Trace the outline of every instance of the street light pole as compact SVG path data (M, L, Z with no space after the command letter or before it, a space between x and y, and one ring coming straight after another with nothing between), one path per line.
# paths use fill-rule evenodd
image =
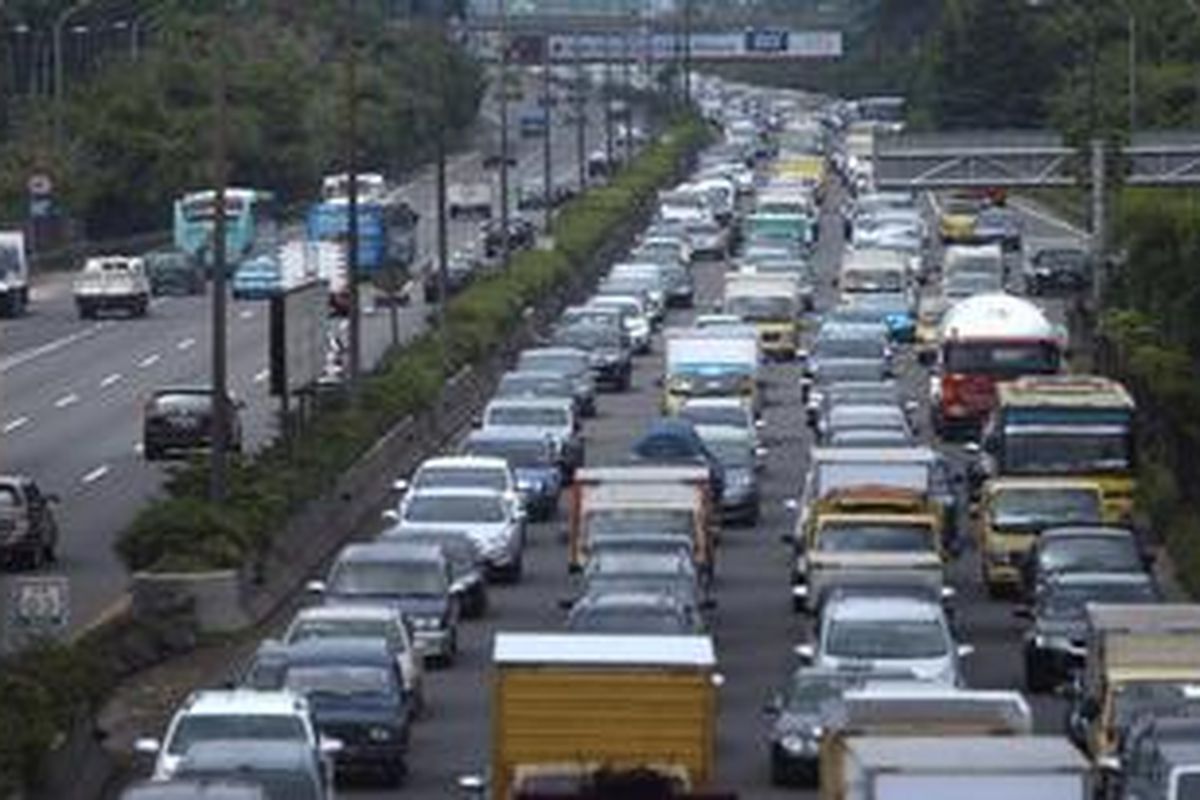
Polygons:
M1138 122L1138 91L1137 68L1138 64L1137 47L1137 31L1136 18L1132 8L1126 5L1128 36L1128 81L1129 127L1130 137L1136 131Z
M548 29L542 40L542 61L543 71L542 94L545 126L542 156L543 164L543 204L545 233L550 235L553 207L552 141L553 118L552 107L553 98L552 93L550 47L550 35Z
M359 235L357 170L358 166L358 98L357 7L356 0L348 0L347 38L348 130L347 155L348 190L347 199L347 231L346 262L347 266L349 329L348 376L352 392L356 392L361 370L361 321L359 297Z
M501 233L501 263L507 267L510 253L509 230L509 136L508 125L509 121L508 106L509 80L509 44L506 0L499 0L500 30L499 40L500 54L499 60L500 68L500 170L499 178Z
M227 63L225 48L227 40L227 4L223 1L215 26L215 40L211 49L216 58L214 150L213 154L214 210L212 253L211 355L212 387L212 447L210 459L210 497L214 503L222 503L226 496L228 438L230 413L228 398L226 306L226 201L228 174L227 151L228 110L227 105Z
M54 131L56 144L61 144L62 138L62 124L65 71L63 61L63 28L72 16L88 7L95 0L80 0L60 13L53 23L52 34L53 65L54 73Z

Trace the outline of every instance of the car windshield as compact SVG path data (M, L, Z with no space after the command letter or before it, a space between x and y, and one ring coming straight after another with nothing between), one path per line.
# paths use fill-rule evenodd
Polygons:
M496 426L567 427L570 422L569 413L565 408L530 406L498 406L489 410L486 424Z
M691 632L683 619L671 610L635 607L627 609L587 609L571 615L568 621L568 630L596 633L682 634Z
M1062 270L1079 272L1084 271L1087 265L1087 255L1082 251L1071 249L1040 250L1034 257L1033 261L1037 266Z
M885 346L882 339L869 338L831 337L819 337L815 343L814 356L818 358L845 359L849 358L860 359L877 359L882 358L885 352Z
M339 562L334 568L329 583L330 591L335 594L349 596L379 596L404 595L443 596L446 592L446 577L436 561L397 561L383 562Z
M443 522L480 523L503 523L507 518L504 499L497 495L477 495L456 494L440 495L417 494L409 499L404 506L404 520L419 523Z
M248 713L232 713L228 714L184 714L171 736L168 751L173 755L183 755L193 745L199 742L226 740L246 740L250 741L273 740L308 742L309 736L301 718L297 716L281 714L267 715Z
M691 512L684 510L641 508L625 508L623 509L596 509L587 512L587 529L589 537L598 538L627 534L646 533L655 533L659 534L674 533L690 536L693 532L693 516Z
M875 406L836 406L830 410L828 423L831 430L864 429L887 429L906 430L906 424L903 412L891 407Z
M299 621L289 630L288 643L314 639L365 638L386 639L390 647L398 647L404 645L400 636L388 637L391 624L381 619L309 619Z
M1089 583L1053 584L1045 590L1039 601L1040 609L1046 617L1081 619L1086 616L1086 604L1091 603L1120 604L1136 604L1155 603L1158 599L1157 593L1149 581L1115 583L1101 582Z
M1012 376L1053 373L1059 369L1060 351L1055 342L1025 343L954 342L944 345L945 368L949 372Z
M817 675L797 674L783 695L784 707L792 713L816 715L831 704L840 700L846 690L858 684L861 680L851 676Z
M902 270L880 269L850 269L843 272L841 279L841 287L846 291L872 291L895 292L903 289L905 284L905 274Z
M736 296L727 299L725 303L725 312L736 315L746 320L756 321L761 320L765 321L776 320L787 321L792 319L795 315L794 301L788 297L762 296Z
M956 272L948 276L944 282L942 291L945 296L951 298L964 298L976 294L995 291L999 291L1003 285L1003 280L1000 274L984 273Z
M1129 681L1117 684L1114 689L1112 720L1114 729L1121 731L1140 718L1155 717L1174 717L1179 718L1193 716L1200 712L1200 684L1161 681Z
M857 296L852 300L853 307L878 311L882 314L896 314L909 313L911 306L908 298L904 293L876 292Z
M1058 525L1097 523L1101 522L1101 501L1098 491L1090 489L1021 487L1023 488L1000 488L992 497L993 523L1000 528L1034 528Z
M1125 471L1131 468L1131 454L1132 438L1127 428L1088 428L1073 432L1006 432L1003 437L1003 463L1005 472L1011 474L1082 474L1100 471Z
M205 392L172 392L155 395L153 402L155 410L161 412L200 413L208 413L211 406L211 399L209 394Z
M868 552L925 553L936 552L935 539L929 526L925 525L892 523L884 524L871 524L848 521L830 521L821 526L816 548L823 552Z
M323 800L324 795L315 776L299 768L295 770L267 769L242 764L205 769L193 767L185 760L175 774L178 779L218 783L231 779L231 772L235 770L239 783L246 779L264 791L266 800Z
M838 658L874 660L883 659L928 659L942 657L948 654L949 643L946 631L936 620L910 620L906 619L868 620L837 619L828 626L824 647L825 653Z
M425 467L419 471L413 485L416 489L439 488L476 488L503 491L508 488L508 480L504 470L493 467L474 468L470 467Z
M557 330L554 335L556 345L574 347L585 350L609 347L619 347L621 334L614 326L588 325L574 325Z
M1082 572L1135 571L1141 569L1141 558L1132 536L1099 536L1090 538L1070 537L1059 540L1043 541L1038 558L1038 567L1046 572Z
M467 443L466 450L470 455L499 457L506 459L510 466L514 468L544 467L553 463L553 456L547 443L540 441L506 440L474 440Z
M395 694L394 675L383 667L352 665L316 665L312 666L292 666L287 669L284 683L286 688L303 695L346 696L387 696Z
M819 463L816 468L816 485L822 495L836 489L867 485L874 485L915 490L924 492L928 490L930 479L930 469L926 463L898 463L881 461L879 462L847 463Z

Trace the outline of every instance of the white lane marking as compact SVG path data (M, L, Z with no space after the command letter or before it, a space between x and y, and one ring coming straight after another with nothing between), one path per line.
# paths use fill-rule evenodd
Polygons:
M269 375L269 369L264 369L254 375L253 382L256 383L260 383L264 382L268 379Z
M239 312L239 318L245 320L252 319L254 315L254 311L250 309L244 309Z
M0 375L14 368L44 356L49 355L95 335L107 327L109 323L94 323L86 329L39 346L22 351L0 360Z
M137 363L140 368L147 368L157 363L161 358L159 354L151 354Z
M1034 204L1021 198L1013 198L1012 202L1019 210L1052 226L1060 228L1076 236L1087 239L1090 234L1071 223L1052 214L1044 212Z
M63 409L75 404L79 401L78 395L74 393L71 393L57 399L54 404L55 408Z
M110 467L107 465L102 465L85 474L80 481L85 485L93 483L102 478L110 471Z
M123 376L119 373L112 373L105 377L100 383L100 388L108 388L122 380Z
M2 431L6 434L14 432L27 425L30 421L28 417L23 416L12 420L4 425Z
M177 343L176 348L181 351L185 351L195 346L196 342L194 338L189 337Z

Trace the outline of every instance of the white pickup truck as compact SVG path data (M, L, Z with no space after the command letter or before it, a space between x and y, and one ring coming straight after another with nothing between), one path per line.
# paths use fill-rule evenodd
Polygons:
M139 257L113 256L88 258L74 282L74 295L80 318L85 319L93 318L101 312L115 309L124 310L132 317L146 316L150 295L150 285L143 259Z
M451 185L447 191L447 213L452 218L477 215L490 219L492 214L493 200L493 194L491 184L484 182L477 183L464 183Z

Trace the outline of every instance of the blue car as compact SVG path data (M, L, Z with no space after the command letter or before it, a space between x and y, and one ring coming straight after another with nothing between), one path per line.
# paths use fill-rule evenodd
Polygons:
M632 460L636 463L647 464L676 464L705 465L709 471L712 500L719 506L724 494L725 480L725 470L721 461L708 449L690 421L675 417L665 417L651 422L645 433L635 443L631 451Z
M484 428L471 432L462 448L465 455L500 457L506 459L514 473L518 490L524 508L531 519L544 520L553 518L557 514L562 485L562 473L554 441L534 430L507 429L501 430Z
M890 340L897 343L911 343L915 341L917 322L917 316L907 292L874 292L855 295L850 302L853 308L864 316L883 323L887 329Z
M281 293L283 286L281 266L277 260L268 256L255 256L240 263L233 276L232 285L232 296L238 300L259 300L268 299Z

